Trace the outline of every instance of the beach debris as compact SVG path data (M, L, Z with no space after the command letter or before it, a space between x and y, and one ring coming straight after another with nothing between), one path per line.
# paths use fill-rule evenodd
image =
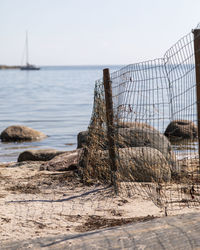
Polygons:
M172 141L175 140L191 139L195 139L197 136L197 132L198 128L197 127L192 121L184 120L175 120L171 122L170 123L167 127L164 134Z
M18 162L27 161L48 161L52 159L56 156L60 154L62 154L66 151L58 151L54 149L42 149L40 150L28 150L21 153L20 154L18 158Z
M158 217L151 215L149 215L141 217L127 218L107 218L102 216L92 215L93 216L88 216L87 220L81 225L80 225L76 227L76 231L81 232L85 232L99 229L104 228L120 226L125 225L130 223L139 222L144 222L153 220Z
M32 141L39 140L43 139L47 137L44 133L41 132L25 126L19 125L8 126L5 130L3 130L0 136L2 142L15 142L28 141Z

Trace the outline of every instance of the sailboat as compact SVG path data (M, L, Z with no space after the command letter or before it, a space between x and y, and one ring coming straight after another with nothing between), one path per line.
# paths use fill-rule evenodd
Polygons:
M26 46L25 44L26 48L26 65L25 66L21 66L20 69L23 70L40 70L40 68L36 66L29 63L29 59L28 44L28 32L26 32Z

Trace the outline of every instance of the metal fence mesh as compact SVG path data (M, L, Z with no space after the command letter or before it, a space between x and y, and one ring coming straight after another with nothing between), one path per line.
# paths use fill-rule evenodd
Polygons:
M194 34L189 33L168 50L163 58L129 65L109 75L112 94L113 118L112 123L108 124L108 107L105 92L105 77L95 82L93 110L88 130L79 134L78 139L78 150L70 152L80 164L67 166L66 155L59 155L60 159L53 163L61 165L67 169L60 171L44 168L43 163L25 162L12 163L7 166L1 166L0 177L1 188L0 197L0 223L1 240L10 240L10 235L15 239L21 239L33 237L60 234L72 234L94 230L107 227L118 226L132 222L146 221L163 215L163 211L167 214L177 214L181 211L188 212L188 208L193 207L193 211L198 209L200 201L200 177L198 143L199 139L198 128L200 113L200 91L197 99L197 86L200 82L196 78L196 70L200 69L200 60L196 62L196 58L200 57L200 49L194 50Z
M111 171L109 153L109 144L107 135L106 118L106 105L104 85L104 79L96 81L94 97L94 106L91 121L88 132L88 141L83 151L82 163L83 169L83 177L86 181L90 179L106 184L112 184L112 176L115 176L118 194L124 196L133 197L137 193L142 196L146 197L150 197L157 206L167 209L175 209L184 206L190 206L199 205L200 200L199 183L199 169L198 148L197 115L196 81L195 72L194 40L193 35L191 32L176 43L176 44L167 51L163 58L145 62L129 65L109 75L112 86L112 96L114 120L114 137L116 153L116 159L117 171Z

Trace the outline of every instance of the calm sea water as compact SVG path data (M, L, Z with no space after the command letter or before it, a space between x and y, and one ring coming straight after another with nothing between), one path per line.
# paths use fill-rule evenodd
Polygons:
M77 138L78 132L85 130L89 123L92 109L93 99L93 93L95 80L99 79L102 75L102 69L107 66L63 66L61 67L42 67L40 71L1 70L0 71L0 132L4 130L7 126L18 124L27 126L45 133L50 136L42 141L19 143L4 143L0 142L0 162L16 161L19 153L29 149L40 149L53 148L59 150L71 150L76 148ZM110 70L115 71L122 66L109 66Z

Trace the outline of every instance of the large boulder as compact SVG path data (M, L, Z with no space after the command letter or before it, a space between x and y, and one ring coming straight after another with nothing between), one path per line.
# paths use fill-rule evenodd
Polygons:
M118 129L118 133L116 137L116 145L118 149L123 148L145 147L156 149L161 153L166 160L170 166L172 176L176 176L180 171L180 167L176 159L176 157L172 150L171 144L166 136L165 136L157 130L153 128L149 128L143 125L139 125L138 127L120 128ZM102 147L102 150L107 150L108 148L106 144L108 143L106 141L104 144L105 147ZM84 137L88 134L84 133Z
M171 163L175 163L175 156L172 151L171 143L169 141L167 137L154 128L148 125L147 126L143 123L132 123L131 127L118 128L117 132L116 141L116 145L118 148L135 147L149 147L154 148L160 151L168 161L171 161ZM78 136L79 144L78 142L79 147L81 147L86 144L87 144L88 137L88 133L89 132L85 131L79 133L79 138ZM105 150L108 149L107 142L105 140L103 149ZM81 140L79 139L81 136ZM85 143L80 143L83 142Z
M40 168L40 170L57 171L66 171L73 170L77 169L78 161L79 163L79 158L81 151L82 150L74 150L72 151L68 151L55 157L51 160L42 164Z
M123 148L118 150L117 165L118 165L117 176L118 181L128 181L149 182L169 182L171 179L171 166L162 153L158 150L154 148L146 147L136 147L132 148ZM110 169L109 167L109 163L108 150L104 151L98 151L94 157L94 159L90 161L91 166L90 167L90 174L92 169L94 169L94 175L96 178L106 182L105 178L109 178Z
M20 154L18 158L18 162L27 161L48 161L52 159L56 156L65 152L63 151L59 151L52 149L43 149L39 150L28 150L21 153Z
M15 125L7 128L1 133L0 137L3 142L7 142L28 141L32 141L44 139L47 136L43 133L28 127L20 125Z
M131 128L124 128L118 129L118 132L117 145L119 148L134 147L149 147L154 148L160 151L168 161L172 159L172 150L171 145L167 138L161 133L155 129L144 128L138 127L133 127Z
M127 148L121 149L119 153L120 159L120 169L122 173L125 172L128 178L130 174L132 177L133 175L135 181L150 182L154 181L161 182L169 182L171 179L171 166L162 153L158 150L154 148L144 147L137 147L133 148Z
M117 125L117 128L141 128L156 129L150 125L146 123L136 122L131 122L119 121Z
M150 125L145 123L133 122L129 122L119 121L117 125L116 126L117 129L122 128L139 128L141 129L146 128L154 130L154 128ZM87 145L88 143L88 131L82 131L78 133L77 138L77 148L81 148ZM107 142L104 143L107 144ZM103 148L106 149L106 147Z
M171 124L168 125L164 134L172 141L175 140L191 139L195 139L197 137L197 133L198 129L196 125L191 121L183 120L175 120L169 123Z
M128 128L135 129L149 129L157 131L155 128L150 125L146 123L135 122L131 122L119 121L117 125L116 124L116 129ZM77 148L81 148L87 145L88 143L88 136L89 132L87 131L82 131L78 133L77 138ZM104 144L104 149L106 149L107 148L106 143L107 145L107 141L105 141Z

